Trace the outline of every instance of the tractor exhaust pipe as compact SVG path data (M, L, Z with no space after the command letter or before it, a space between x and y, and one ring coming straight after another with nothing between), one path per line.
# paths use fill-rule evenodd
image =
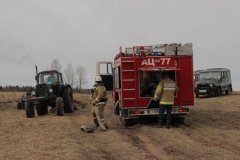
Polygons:
M37 64L36 66L35 64L36 72L36 76L38 73Z

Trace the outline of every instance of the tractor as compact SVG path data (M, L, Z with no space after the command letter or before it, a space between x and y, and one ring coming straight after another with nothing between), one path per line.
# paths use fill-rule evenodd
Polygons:
M51 70L43 71L38 73L37 65L36 68L36 77L35 75L36 85L35 96L32 96L31 99L27 100L25 104L25 110L27 119L28 118L32 118L35 116L35 112L34 108L35 108L38 115L39 116L48 114L48 106L51 106L53 110L56 110L56 114L59 116L63 116L65 112L66 113L72 113L74 110L73 96L73 92L72 87L68 84L64 84L63 81L62 74L56 70Z

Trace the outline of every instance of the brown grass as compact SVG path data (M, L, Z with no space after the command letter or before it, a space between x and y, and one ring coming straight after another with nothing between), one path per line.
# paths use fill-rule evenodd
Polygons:
M17 101L20 97L21 99L21 96L26 94L26 92L0 92L0 102L8 102Z
M34 118L26 118L25 111L16 109L16 102L6 103L0 103L0 159L15 160L23 159L30 160L48 160L56 159L60 160L71 159L87 159L107 159L111 160L118 159L138 159L142 160L149 159L168 159L172 160L179 159L199 159L220 160L239 159L240 155L240 128L239 124L240 120L240 92L234 92L232 95L226 96L206 98L199 98L195 99L195 104L191 109L191 113L186 118L184 126L174 127L169 130L165 128L155 128L156 120L140 122L132 127L124 127L120 122L118 116L113 115L108 122L110 129L106 132L98 132L89 134L80 131L80 127L84 124L93 124L90 112L92 107L89 103L89 94L74 94L74 99L87 104L85 108L80 107L73 113L60 117L50 112L45 116L37 116ZM12 92L14 93L4 93L0 92L0 102L14 101L21 97L22 93ZM113 105L110 93L109 96L109 101L105 111L106 115L111 112Z

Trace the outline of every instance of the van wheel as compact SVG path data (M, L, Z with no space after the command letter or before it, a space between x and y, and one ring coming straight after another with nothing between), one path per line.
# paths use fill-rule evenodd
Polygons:
M216 91L215 96L220 96L221 94L221 88L219 86Z
M231 94L231 87L229 85L228 88L225 92L227 96L228 95Z

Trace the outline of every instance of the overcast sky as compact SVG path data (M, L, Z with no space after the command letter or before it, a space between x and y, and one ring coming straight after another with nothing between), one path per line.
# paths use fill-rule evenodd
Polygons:
M63 71L70 62L75 70L79 64L86 69L88 77L88 84L83 87L88 88L94 84L94 77L96 66L96 61L112 61L120 46L124 48L136 45L145 45L180 42L193 44L194 58L194 70L219 67L229 68L232 74L233 90L240 90L240 24L240 1L238 0L128 0L0 0L0 85L35 85L35 64L38 65L38 70L41 71L46 69L55 58L61 63Z

